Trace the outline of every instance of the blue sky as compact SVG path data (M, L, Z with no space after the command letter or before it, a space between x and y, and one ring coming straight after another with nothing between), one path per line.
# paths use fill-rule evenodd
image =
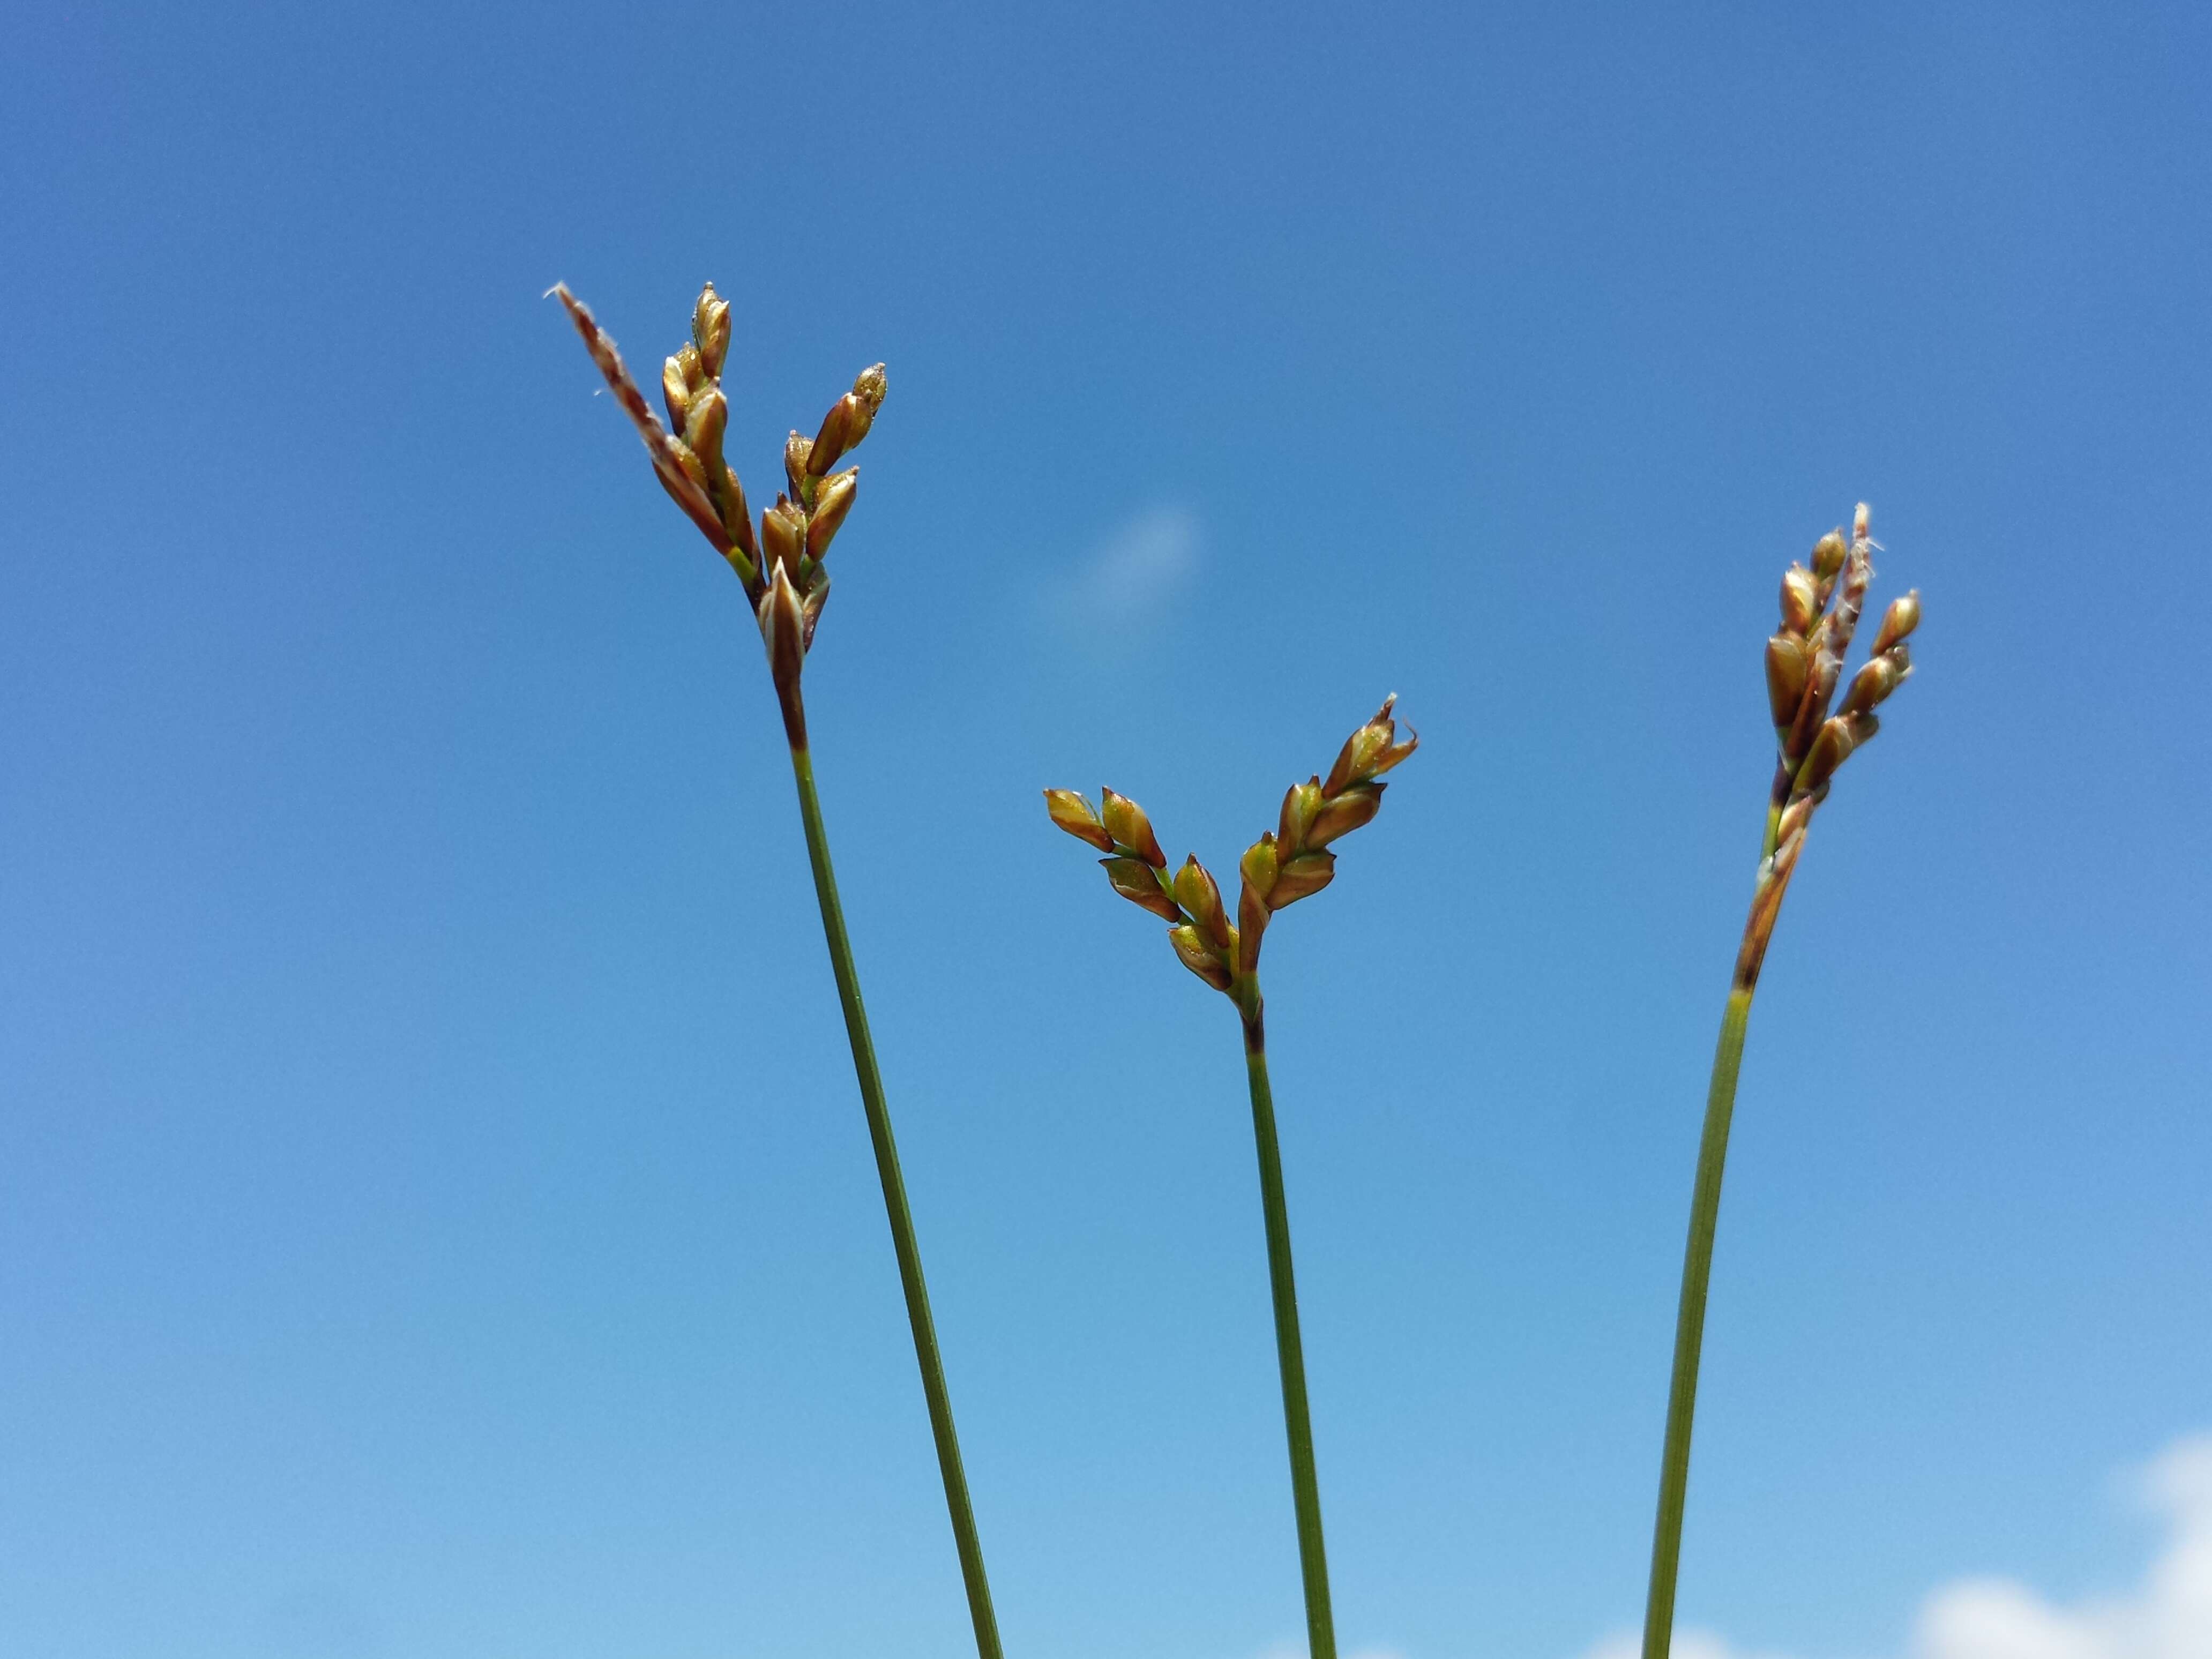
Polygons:
M907 1164L1009 1652L1026 1659L1261 1659L1300 1628L1259 1217L1234 1020L1042 817L1041 786L1115 784L1148 805L1168 847L1225 865L1389 690L1424 738L1334 886L1270 934L1269 1012L1340 1628L1350 1650L1402 1659L1582 1659L1638 1615L1680 1249L1705 1073L1750 878L1770 758L1757 662L1781 568L1865 498L1884 545L1878 592L1924 592L1917 673L1815 826L1755 1012L1717 1267L1680 1611L1719 1653L1821 1659L2199 1659L2212 1642L2212 1074L2200 576L2212 409L2212 26L2197 8L563 9L37 7L1 43L0 388L0 1642L9 1656L956 1657L968 1642L921 1407L765 678L735 584L664 500L544 289L565 278L644 362L673 345L702 278L733 301L732 455L761 497L782 439L878 358L890 379L808 682L822 786Z

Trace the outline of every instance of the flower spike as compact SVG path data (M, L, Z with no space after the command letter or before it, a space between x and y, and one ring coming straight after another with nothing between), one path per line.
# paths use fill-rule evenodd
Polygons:
M593 313L562 283L550 290L562 303L608 386L641 436L663 488L737 572L761 624L780 697L790 702L811 645L830 582L821 565L857 496L857 467L831 476L827 470L866 436L888 390L884 364L866 368L825 417L815 440L792 431L784 454L788 490L763 514L757 534L743 485L722 454L729 409L721 382L732 334L730 307L708 283L695 304L689 342L665 360L660 386L670 427L663 427ZM780 635L770 632L764 611L781 570L787 575L796 601L800 623ZM796 648L778 653L787 636Z
M830 860L808 740L800 682L831 586L823 561L854 504L858 469L828 470L866 437L884 402L887 384L882 363L866 368L824 418L811 441L793 430L783 449L787 488L762 515L757 532L744 487L725 456L730 409L721 381L732 339L731 308L709 283L702 288L690 318L690 340L665 359L659 380L665 428L593 314L562 284L553 289L619 406L641 435L659 483L737 574L757 624L785 725L813 881L884 1195L980 1659L1003 1657L910 1212ZM1115 845L1101 827L1095 836L1078 813L1067 825L1110 854ZM1138 861L1158 906L1173 911L1150 866Z
M1685 1257L1641 1659L1668 1659L1704 1317L1728 1140L1750 1009L1769 942L1812 820L1843 764L1881 729L1875 710L1912 672L1906 640L1917 626L1921 606L1917 591L1892 602L1875 635L1869 660L1853 675L1839 709L1834 706L1844 663L1874 576L1868 507L1858 505L1848 539L1839 527L1818 540L1807 563L1791 565L1782 580L1780 629L1766 641L1764 678L1778 753L1753 897L1741 938L1708 1091Z
M1186 969L1235 1003L1242 1024L1258 1156L1292 1487L1306 1602L1309 1651L1317 1659L1333 1659L1336 1652L1278 1136L1266 1058L1263 1006L1258 972L1261 943L1273 914L1330 884L1338 856L1328 846L1374 820L1386 789L1380 777L1404 761L1419 744L1411 729L1398 741L1394 696L1346 740L1327 776L1292 785L1284 798L1276 830L1262 833L1238 860L1240 884L1233 922L1215 877L1193 855L1170 877L1150 818L1134 801L1108 788L1097 812L1077 791L1044 790L1048 814L1060 829L1110 854L1100 860L1115 892L1167 921L1170 948Z
M1387 786L1379 779L1415 751L1419 739L1409 726L1399 740L1394 695L1345 741L1326 781L1317 775L1286 792L1275 831L1262 836L1239 860L1241 884L1233 923L1215 878L1193 857L1171 878L1150 818L1137 803L1109 788L1102 792L1103 808L1096 811L1080 793L1059 788L1044 791L1048 814L1056 826L1113 855L1102 860L1115 891L1191 934L1175 943L1178 956L1189 966L1194 939L1224 966L1225 981L1208 969L1200 975L1235 1000L1256 973L1261 939L1273 914L1323 889L1333 880L1336 860L1328 846L1375 819Z

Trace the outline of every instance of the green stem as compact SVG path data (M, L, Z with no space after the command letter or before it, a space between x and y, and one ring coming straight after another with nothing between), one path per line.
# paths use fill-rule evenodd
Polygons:
M1680 1300L1642 1653L1643 1659L1668 1659L1706 1300L1729 1130L1753 994L1750 985L1738 985L1729 996L1713 1066L1695 1179Z
M981 1659L1002 1659L1002 1651L906 1191L838 894L808 747L794 743L791 755L816 890L880 1179L946 1498Z
M1336 1650L1284 1184L1257 990L1254 984L1244 1001L1245 1045L1267 1243L1271 1285L1309 1636L1310 1659L1335 1659Z

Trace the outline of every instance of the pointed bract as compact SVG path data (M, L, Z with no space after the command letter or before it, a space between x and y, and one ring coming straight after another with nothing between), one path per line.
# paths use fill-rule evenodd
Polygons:
M1256 972L1262 939L1271 913L1266 902L1249 883L1240 884L1234 958L1237 974L1248 975Z
M808 467L816 476L824 475L845 454L864 440L884 398L887 385L883 364L873 365L856 378L854 390L834 404L824 418L811 445Z
M1317 849L1371 821L1377 813L1383 792L1388 786L1379 782L1355 784L1325 802L1308 833L1308 848Z
M757 615L772 672L779 686L797 683L805 651L803 602L787 570L779 564L771 575Z
M708 376L718 380L722 374L731 337L730 305L717 295L711 282L704 286L696 306L692 325L693 341L702 367Z
M850 509L856 495L857 468L852 468L820 480L816 486L816 505L809 522L806 546L809 556L817 560L825 556L831 542Z
M706 480L716 479L726 470L722 457L722 446L727 416L727 403L719 386L708 386L690 399L684 434L684 443L699 458L704 468Z
M1270 909L1277 911L1322 889L1333 879L1336 855L1325 852L1305 852L1286 861L1281 866L1268 901Z
M1376 714L1347 739L1321 788L1323 798L1333 798L1353 785L1369 781L1397 765L1418 747L1418 737L1408 729L1408 740L1401 745L1395 743L1395 721L1391 718L1396 695L1388 697Z
M1872 647L1872 654L1879 657L1912 634L1919 624L1921 607L1917 590L1912 590L1892 601L1886 612Z
M1802 564L1793 564L1784 574L1781 593L1782 626L1784 631L1802 637L1808 632L1817 615L1819 606L1816 580L1812 572Z
M1102 821L1116 842L1158 870L1165 867L1167 863L1146 812L1134 802L1107 787L1102 791Z
M665 404L672 427L681 431L686 421L691 393L691 381L680 356L672 356L665 361L662 383ZM696 354L687 346L684 353L696 358Z
M1174 882L1175 898L1200 931L1218 947L1226 949L1231 933L1217 882L1193 854L1176 874Z
M1083 794L1072 790L1047 788L1043 793L1052 821L1064 830L1110 854L1114 850L1115 842Z
M1218 991L1228 992L1233 980L1222 949L1215 946L1202 937L1198 928L1184 924L1170 929L1170 940L1178 957L1189 970Z
M1795 781L1794 796L1816 796L1854 750L1874 736L1880 727L1877 717L1869 713L1845 713L1823 722Z
M1824 584L1832 581L1842 568L1848 550L1848 546L1839 529L1832 531L1820 539L1811 555L1811 568L1818 581Z
M721 510L720 517L729 544L739 550L750 562L758 561L758 545L752 526L748 502L742 485L734 470L724 464L720 488L715 495Z
M1909 647L1900 643L1864 664L1854 678L1840 711L1844 715L1868 714L1893 694L1911 674Z
M1139 859L1118 856L1099 860L1115 890L1124 897L1172 923L1181 923L1184 918L1178 904L1162 890L1156 868Z
M1276 881L1279 866L1278 841L1273 832L1267 832L1249 848L1240 860L1240 873L1246 886L1255 890L1263 901L1268 896Z
M1277 840L1279 858L1291 856L1304 848L1314 818L1322 805L1320 781L1317 775L1305 783L1291 785L1286 793L1279 812Z
M1802 702L1810 671L1809 652L1804 637L1785 629L1769 638L1765 649L1765 672L1772 722L1778 728L1786 728L1793 723Z
M769 561L787 570L795 570L804 550L805 516L802 511L781 495L775 505L763 514L761 543Z

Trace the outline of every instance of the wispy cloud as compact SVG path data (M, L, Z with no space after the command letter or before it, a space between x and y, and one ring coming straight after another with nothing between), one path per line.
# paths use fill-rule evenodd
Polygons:
M1105 641L1112 635L1150 630L1168 619L1173 602L1190 580L1200 556L1201 540L1196 516L1186 507L1170 505L1152 507L1123 522L1091 550L1080 564L1048 593L1048 610L1060 624Z
M1923 1601L1907 1650L1911 1659L2212 1659L2212 1433L2174 1442L2137 1475L2136 1490L2147 1504L2166 1519L2167 1535L2139 1583L2125 1594L2063 1604L2014 1579L1996 1577L1960 1579L1938 1588ZM1673 1644L1676 1659L1752 1659L1716 1637L1685 1632ZM1639 1644L1632 1633L1609 1637L1589 1650L1584 1659L1635 1659Z

